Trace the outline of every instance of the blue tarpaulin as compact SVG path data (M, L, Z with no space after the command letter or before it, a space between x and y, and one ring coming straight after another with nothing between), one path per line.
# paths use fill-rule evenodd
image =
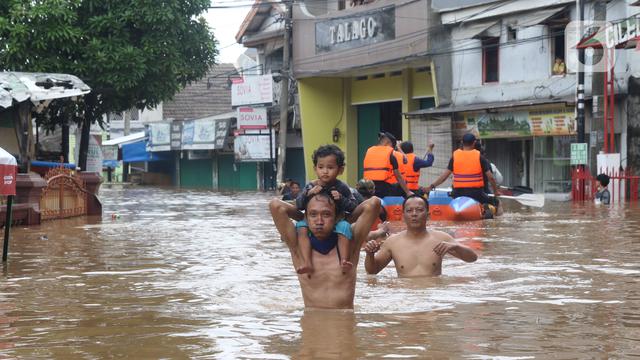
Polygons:
M142 140L133 143L122 145L122 158L123 162L142 162L161 161L165 161L170 160L171 156L171 152L148 152L146 149L146 141Z

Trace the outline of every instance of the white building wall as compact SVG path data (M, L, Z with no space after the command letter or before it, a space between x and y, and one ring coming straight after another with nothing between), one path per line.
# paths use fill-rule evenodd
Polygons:
M162 121L163 119L163 104L161 103L156 107L151 109L147 109L139 110L139 119L144 123Z

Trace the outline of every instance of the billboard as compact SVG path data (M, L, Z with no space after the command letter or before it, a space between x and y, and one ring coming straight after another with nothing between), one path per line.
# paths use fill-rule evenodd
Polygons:
M221 149L224 147L230 123L230 119L219 119L205 118L201 119L183 121L181 145L183 150L206 150Z
M232 79L232 106L234 107L247 105L268 104L273 103L273 85L272 74L266 75L253 75Z
M234 146L235 160L241 162L245 161L246 162L271 161L271 158L276 156L275 143L275 132L272 131L270 139L269 133L265 131L261 133L255 133L239 135L235 137Z

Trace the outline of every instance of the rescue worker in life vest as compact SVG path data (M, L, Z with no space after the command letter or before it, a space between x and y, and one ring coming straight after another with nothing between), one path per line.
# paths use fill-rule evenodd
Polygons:
M368 149L365 156L363 165L364 169L363 178L374 181L375 187L375 195L381 198L388 196L410 196L415 195L408 188L400 172L399 163L407 160L401 153L394 150L397 142L394 136L388 132L380 132L378 144L373 146Z
M399 146L401 151L406 157L407 161L399 164L400 171L409 189L420 196L424 195L425 192L423 188L419 186L420 173L420 169L432 166L434 161L434 156L432 152L435 144L430 144L424 158L420 158L415 155L413 145L410 141L403 141Z
M485 205L485 209L487 209L486 203L494 205L497 209L499 204L498 197L500 193L491 169L489 161L479 153L475 148L476 137L472 134L468 133L463 136L463 148L454 151L453 156L450 161L448 167L440 177L430 185L430 190L434 189L448 178L453 172L453 190L450 195L454 198L465 196L472 198ZM491 199L484 190L484 184L483 174L485 174L494 192L495 198Z

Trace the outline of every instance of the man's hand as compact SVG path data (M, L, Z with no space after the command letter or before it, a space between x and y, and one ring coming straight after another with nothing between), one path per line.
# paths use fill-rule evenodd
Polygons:
M330 192L332 196L335 201L340 201L342 198L342 194L336 190L331 190L331 192Z
M429 143L428 150L430 152L432 152L435 145L436 144L431 143L430 145Z
M440 242L433 250L438 256L443 257L448 253L450 253L455 250L458 246L457 244L450 243L444 242Z
M380 245L377 241L373 240L371 240L367 242L364 247L365 252L369 253L370 254L374 254L378 251L380 250Z
M389 222L387 221L381 223L377 225L378 230L380 230L384 231L387 236L389 235L389 226L388 228Z

